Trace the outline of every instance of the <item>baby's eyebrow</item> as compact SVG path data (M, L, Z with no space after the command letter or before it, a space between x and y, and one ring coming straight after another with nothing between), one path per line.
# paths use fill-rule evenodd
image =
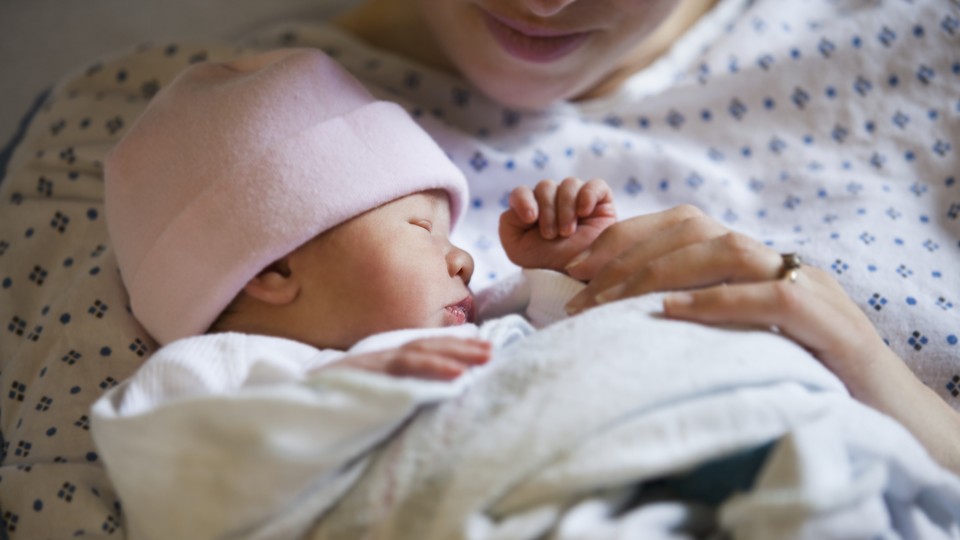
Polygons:
M439 226L443 223L448 232L451 225L451 213L450 202L447 198L446 194L436 197L429 197L428 208L435 226Z
M448 204L448 201L446 200L447 194L441 194L443 195L428 198L428 199L433 210L443 210L444 204Z
M430 211L435 214L442 214L444 210L448 210L449 201L446 198L446 194L435 197L427 197L427 201L429 206Z

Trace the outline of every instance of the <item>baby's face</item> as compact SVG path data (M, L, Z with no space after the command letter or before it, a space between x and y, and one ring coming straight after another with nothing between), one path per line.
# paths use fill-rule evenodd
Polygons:
M467 286L473 271L473 260L468 253L450 243L450 212L447 194L443 191L429 191L403 197L355 218L315 238L291 254L304 277L301 295L310 300L307 314L326 337L322 346L345 349L371 334L397 329L451 326L473 321L475 316L472 295Z

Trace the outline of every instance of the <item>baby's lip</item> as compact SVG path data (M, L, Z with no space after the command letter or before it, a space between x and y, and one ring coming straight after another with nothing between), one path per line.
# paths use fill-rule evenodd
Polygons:
M469 295L457 303L449 305L444 308L445 322L445 326L455 326L475 322L476 316L473 295Z

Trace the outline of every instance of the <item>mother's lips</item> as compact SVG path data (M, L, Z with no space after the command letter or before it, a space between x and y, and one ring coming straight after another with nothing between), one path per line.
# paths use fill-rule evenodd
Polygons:
M565 33L556 30L532 27L512 20L501 18L484 11L483 14L488 28L492 36L507 53L519 59L537 63L545 63L557 60L573 52L591 36L592 32L585 32Z

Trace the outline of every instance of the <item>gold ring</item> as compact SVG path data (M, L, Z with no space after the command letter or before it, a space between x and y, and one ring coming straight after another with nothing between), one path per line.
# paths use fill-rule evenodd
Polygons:
M796 282L799 275L799 271L802 265L802 259L798 253L783 253L781 256L783 263L781 274L781 279L785 278L792 283Z

